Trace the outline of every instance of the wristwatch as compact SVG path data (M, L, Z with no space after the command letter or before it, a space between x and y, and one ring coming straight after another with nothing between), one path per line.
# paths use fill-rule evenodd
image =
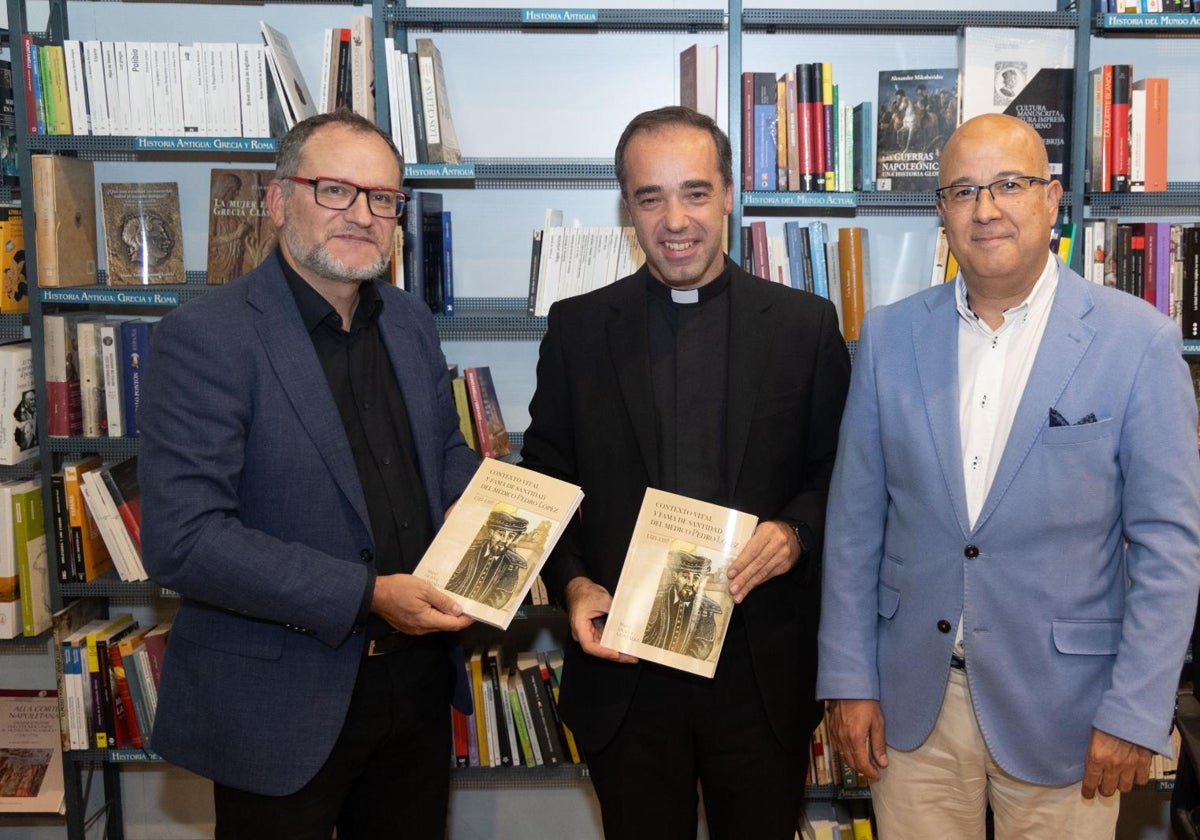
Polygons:
M804 535L804 528L797 524L788 522L790 523L785 523L790 528L796 539L800 549L800 558L804 557L807 552Z

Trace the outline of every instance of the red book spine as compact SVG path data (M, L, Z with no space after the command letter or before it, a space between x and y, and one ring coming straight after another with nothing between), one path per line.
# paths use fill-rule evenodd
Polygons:
M800 146L800 174L802 191L811 191L815 190L816 152L814 141L816 137L814 121L816 104L813 100L813 89L812 66L808 64L798 64L796 68L797 110L797 134Z
M36 50L32 34L25 33L20 36L20 46L24 60L23 82L25 101L27 130L29 134L38 134L37 117L37 105L32 74L33 63L30 57L31 51Z
M495 457L496 453L490 432L477 372L474 368L465 368L464 373L464 378L466 382L469 400L479 443L479 454L483 457Z
M1110 183L1112 192L1126 192L1130 191L1129 144L1129 108L1131 97L1131 65L1113 65L1112 79L1111 164Z
M743 191L754 191L754 72L743 72L742 77L742 169Z
M823 70L821 62L813 62L812 67L812 92L811 97L813 113L812 125L813 135L812 141L814 152L814 185L816 189L821 191L832 189L832 185L825 185L825 172L828 167L826 163L826 117L823 96Z
M115 642L108 649L112 680L116 689L113 694L113 710L116 747L124 747L143 748L143 742L132 699L124 666L123 658Z

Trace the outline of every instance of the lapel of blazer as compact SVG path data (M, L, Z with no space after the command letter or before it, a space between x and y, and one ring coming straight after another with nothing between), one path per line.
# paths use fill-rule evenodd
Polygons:
M742 271L727 260L731 273L729 288L730 329L728 346L727 427L727 471L731 493L737 488L740 470L749 441L749 437L756 399L763 382L777 321L769 315L772 305L765 295L760 294L758 285Z
M1000 502L1048 421L1049 409L1056 405L1094 337L1096 329L1081 320L1092 307L1092 298L1087 282L1060 265L1058 284L1041 341L995 476L976 523L976 530L983 526Z
M343 424L313 346L301 320L290 289L278 264L267 264L248 288L247 301L256 311L255 324L265 352L284 392L301 424L306 430L334 479L356 510L369 533L370 527L365 500Z
M959 421L957 355L958 315L956 310L953 283L946 283L939 294L930 295L925 300L928 310L924 317L914 319L911 329L918 380L926 409L933 445L945 486L963 534L969 533L965 488L963 477Z
M613 360L624 405L635 434L647 474L652 477L655 485L659 484L659 457L654 421L654 402L649 357L648 330L645 293L645 283L650 273L644 265L629 281L614 289L614 297L609 301L610 313L607 331L610 355ZM595 406L598 411L610 410L608 406Z

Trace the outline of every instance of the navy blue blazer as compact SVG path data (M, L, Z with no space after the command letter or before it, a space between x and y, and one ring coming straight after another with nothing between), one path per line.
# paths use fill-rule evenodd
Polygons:
M361 657L365 637L357 621L375 548L366 506L342 420L275 253L251 273L166 315L154 332L140 417L144 563L154 580L182 595L163 669L153 747L168 760L223 784L268 795L288 795L305 784L325 761L342 726ZM472 476L478 462L458 430L448 371L428 308L409 295L376 280L384 303L379 327L408 409L421 479L435 527Z

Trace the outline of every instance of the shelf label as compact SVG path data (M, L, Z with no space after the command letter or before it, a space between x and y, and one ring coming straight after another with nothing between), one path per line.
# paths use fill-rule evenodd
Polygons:
M404 173L405 179L475 179L475 168L473 164L406 163Z
M596 25L599 21L598 9L535 8L522 8L521 13L521 23L526 24L549 24Z
M151 306L176 306L180 303L178 291L157 290L101 288L44 288L39 290L42 301L48 303L83 304L113 304Z
M140 150L166 151L247 152L272 153L276 151L276 141L272 138L204 137L135 137L134 148Z
M1106 13L1103 18L1103 24L1105 28L1118 29L1143 28L1200 28L1200 15L1184 13Z
M122 748L112 748L107 751L107 760L111 762L155 762L162 761L162 758L152 750L148 749Z
M857 206L857 197L855 193L836 193L747 191L743 193L742 206L761 207L802 207L825 208L853 208Z

